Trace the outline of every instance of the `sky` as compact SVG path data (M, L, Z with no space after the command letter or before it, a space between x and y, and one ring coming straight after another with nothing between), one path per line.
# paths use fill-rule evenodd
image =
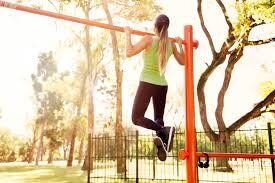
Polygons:
M13 132L20 135L25 135L28 131L26 126L27 122L34 118L35 112L32 84L30 75L35 72L36 68L37 57L40 52L61 49L59 45L66 43L65 41L70 35L68 27L80 25L73 23L66 23L49 18L11 10L4 8L0 8L0 20L1 24L0 31L0 81L1 85L0 96L0 107L2 110L2 119L0 119L0 125L8 128ZM232 76L232 81L225 99L226 104L224 114L226 121L234 121L249 110L260 98L258 90L259 85L262 81L269 80L275 80L275 56L274 58L275 43L269 45L247 48L243 57L237 65ZM196 1L186 0L171 0L167 1L161 1L164 8L163 13L167 14L171 20L169 31L170 37L183 36L183 26L189 24L193 25L195 39L199 40L199 47L195 52L195 76L196 82L206 66L205 62L209 63L211 59L211 53L206 39L201 29L196 10ZM217 49L219 48L226 35L226 26L218 8L212 1L208 1L204 6L205 21L212 35ZM216 103L217 91L217 87L221 85L223 70L219 69L213 76L206 86L206 96L209 107L209 113L210 121L214 120L214 112ZM166 75L169 83L169 96L175 95L176 88L184 88L183 67L179 67L173 59L168 66ZM58 55L59 64L59 68L64 70L69 69L73 66L75 58L72 53L62 50L64 54ZM274 36L275 30L275 24L268 26L264 29L254 31L252 37ZM137 75L129 73L125 68L125 74L131 78L125 78L126 85L137 87L138 79ZM123 111L130 121L130 108ZM152 109L150 109L147 115L152 116ZM198 112L196 113L197 122L199 120ZM126 90L124 95L130 95ZM139 60L139 56L132 59ZM124 68L132 63L128 62ZM169 121L168 123L180 123ZM200 126L199 121L196 126Z

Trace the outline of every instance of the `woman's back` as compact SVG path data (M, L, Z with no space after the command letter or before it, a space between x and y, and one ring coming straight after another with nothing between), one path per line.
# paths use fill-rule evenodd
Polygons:
M163 86L167 85L167 82L163 73L161 76L159 69L158 52L159 41L159 37L154 36L153 38L152 36L152 43L150 47L143 52L143 68L140 79L142 81L158 85L162 85ZM167 51L167 60L172 54L172 47L170 42L168 42Z

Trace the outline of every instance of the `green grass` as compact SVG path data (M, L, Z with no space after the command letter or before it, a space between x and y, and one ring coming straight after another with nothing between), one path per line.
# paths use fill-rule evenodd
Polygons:
M74 167L70 168L57 166L41 166L37 167L33 166L0 166L0 178L1 182L10 183L82 183L86 182L86 176L84 172L80 170L80 167Z
M87 183L87 176L86 172L83 172L80 167L71 167L48 165L41 165L37 167L33 165L27 166L29 165L19 165L14 164L10 165L0 165L0 182L11 183ZM99 179L91 177L91 183L120 183L125 182L122 178L116 177L112 178L108 177L103 178L103 177ZM139 182L142 183L147 183L153 181L149 179L147 180L141 178ZM136 183L135 178L126 180L129 183ZM169 182L167 181L155 180L154 182L160 183L163 182ZM178 183L183 181L168 181L171 183Z

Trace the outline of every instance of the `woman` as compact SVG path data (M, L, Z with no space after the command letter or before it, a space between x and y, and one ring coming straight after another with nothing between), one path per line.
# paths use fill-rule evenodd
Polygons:
M131 30L129 27L125 27L126 39L126 53L127 57L133 56L143 51L143 56L144 66L140 78L139 86L136 94L132 111L132 120L134 124L142 127L156 131L158 137L153 140L158 149L158 158L163 161L166 159L167 153L171 151L172 144L175 128L173 127L165 127L164 124L163 118L166 100L168 85L164 74L169 57L173 54L175 58L180 65L184 65L184 56L182 46L182 41L180 38L176 38L177 42L179 45L180 51L178 51L176 45L168 39L169 18L165 15L162 14L157 17L154 28L156 36L144 36L137 44L132 44L131 39ZM144 116L151 99L153 100L154 114L154 121L145 117Z

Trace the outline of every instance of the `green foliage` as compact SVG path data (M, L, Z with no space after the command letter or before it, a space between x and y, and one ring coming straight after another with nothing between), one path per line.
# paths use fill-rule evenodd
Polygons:
M275 122L275 112L274 114L275 108L275 101L274 101L264 110L268 113L263 114L261 120L265 125L267 122L271 122L274 126ZM275 90L275 81L264 81L266 82L262 82L259 86L259 93L260 93L262 98L266 98L271 92Z
M51 52L46 52L42 53L38 56L38 60L39 60L37 67L37 77L41 77L43 81L44 81L55 73L57 72L57 67L55 61L53 57L53 53L50 51Z
M261 94L262 98L264 98L270 94L274 89L275 91L275 81L264 81L266 82L262 82L259 87L259 91Z
M6 162L8 158L8 156L14 147L12 145L13 139L10 135L9 133L10 133L9 131L2 129L0 129L0 162Z
M248 0L250 1L241 2L237 2L235 3L235 7L237 15L237 19L233 21L234 30L233 34L237 37L238 37L245 32L250 29L253 24L268 23L275 22L275 5L274 1L266 0L256 0L258 1L252 0Z
M44 53L41 53L38 57L37 70L37 74L32 74L33 86L37 101L37 114L36 125L40 126L42 124L46 124L41 126L42 128L44 125L44 134L39 134L43 136L45 135L49 140L48 146L52 150L57 149L60 145L58 137L60 133L58 129L59 123L63 118L62 114L63 108L63 101L62 97L55 92L49 91L45 91L44 87L44 83L57 72L57 65L52 52L48 52ZM40 142L41 145L44 142Z
M7 162L12 162L16 161L15 153L13 150L9 155L7 159Z
M0 162L12 162L16 160L16 153L18 150L19 144L22 143L23 140L20 139L12 135L10 131L2 128L0 128Z
M81 116L80 116L76 118L77 128L77 136L78 136L80 140L86 137L87 133L87 123L88 125L87 117L83 115Z
M153 20L162 9L162 7L157 4L156 0L126 0L120 1L112 0L114 1L109 1L117 8L117 12L119 12L119 16L131 21L144 21Z
M26 161L28 161L28 157L30 150L31 147L30 147L29 143L25 143L21 145L19 149L19 153L18 154L21 160L25 162Z
M57 150L62 144L62 130L63 128L64 127L55 125L50 128L46 129L45 134L45 135L49 140L49 141L48 145L51 150Z
M227 142L226 147L227 152L234 153L268 153L267 144L268 140L267 139L267 130L260 130L254 129L256 130L243 130L237 131L232 135L231 136L229 142ZM197 135L197 143L198 151L205 152L220 152L221 145L222 143L220 142L210 141L208 137L206 136L205 132L198 132Z
M275 4L274 0L256 0L258 1L253 1L249 4L251 9L252 10L250 10L253 17L256 21L257 22L261 22L270 23L275 22Z

